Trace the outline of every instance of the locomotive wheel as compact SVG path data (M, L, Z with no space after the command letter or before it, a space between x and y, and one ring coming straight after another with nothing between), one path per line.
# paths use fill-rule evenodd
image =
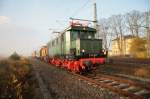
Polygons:
M93 64L92 61L88 60L84 61L85 68L84 72L87 73L89 73L92 69Z

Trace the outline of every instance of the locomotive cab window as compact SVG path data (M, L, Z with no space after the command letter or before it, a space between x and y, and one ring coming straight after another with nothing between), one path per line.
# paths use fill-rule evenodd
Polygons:
M85 31L80 31L79 34L80 38L83 39L93 39L94 37L94 33L93 32Z
M72 41L78 39L78 38L83 39L93 39L94 38L94 34L96 33L90 31L86 31L78 30L80 31L72 30L71 33L71 39Z

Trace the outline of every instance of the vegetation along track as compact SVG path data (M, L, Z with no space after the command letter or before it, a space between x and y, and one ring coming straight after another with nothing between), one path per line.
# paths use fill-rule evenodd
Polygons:
M121 78L116 77L102 74L95 75L93 74L81 75L73 73L74 75L79 77L79 80L82 80L86 82L91 85L93 85L97 87L101 87L111 90L113 92L120 94L122 96L128 97L132 99L148 99L150 98L149 94L150 96L150 87L145 85L134 82L135 81L128 80Z
M134 65L139 65L146 66L150 66L150 59L140 59L126 58L110 58L111 61L115 64L121 64Z

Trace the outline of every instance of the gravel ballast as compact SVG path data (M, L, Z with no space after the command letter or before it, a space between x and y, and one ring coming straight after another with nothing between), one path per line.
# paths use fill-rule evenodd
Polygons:
M110 91L102 88L100 87L95 86L89 83L79 79L79 78L75 76L66 70L61 68L57 67L41 62L37 60L34 60L33 64L37 71L41 77L53 99L118 99L122 98L117 94Z

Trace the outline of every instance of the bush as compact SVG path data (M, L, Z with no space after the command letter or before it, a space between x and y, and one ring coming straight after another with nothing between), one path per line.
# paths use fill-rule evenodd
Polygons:
M139 77L148 77L150 74L150 70L146 68L137 68L139 69L135 69L135 75Z
M147 56L147 51L146 44L146 40L142 38L138 38L138 36L136 39L135 37L131 43L130 52L131 53L133 57L138 58L146 58Z
M4 60L0 61L0 99L33 99L34 97L35 83L36 81L32 78L33 76L32 72L31 74L31 69L30 65L27 64L30 64L28 60L27 59L22 60L18 60L19 59L21 58L15 56L15 55L10 56L11 60ZM16 60L17 58L17 61Z
M9 58L13 60L20 60L21 57L15 52L9 57Z

